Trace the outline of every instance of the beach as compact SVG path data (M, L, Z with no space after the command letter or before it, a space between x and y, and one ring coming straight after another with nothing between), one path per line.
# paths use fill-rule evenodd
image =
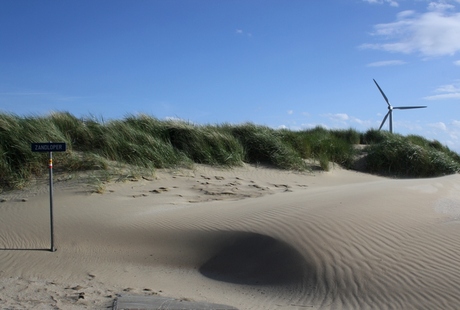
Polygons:
M295 172L250 165L228 169L197 165L192 169L158 170L154 176L139 177L105 184L103 193L95 193L90 186L77 180L56 181L54 188L54 236L55 252L50 251L50 220L48 187L44 184L0 194L0 309L109 309L118 295L164 296L186 300L224 304L240 309L459 309L460 298L460 174L424 179L397 179L381 177L335 167L329 171Z

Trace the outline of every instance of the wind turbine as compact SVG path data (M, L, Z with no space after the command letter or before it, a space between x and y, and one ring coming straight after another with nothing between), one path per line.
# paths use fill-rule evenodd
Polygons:
M428 106L407 106L395 107L391 105L387 97L378 84L374 78L374 82L383 96L385 100L388 105L388 112L385 116L379 128L379 131L383 126L389 115L389 129L390 133L393 133L392 113L394 109L406 110L407 109L414 109L425 108Z

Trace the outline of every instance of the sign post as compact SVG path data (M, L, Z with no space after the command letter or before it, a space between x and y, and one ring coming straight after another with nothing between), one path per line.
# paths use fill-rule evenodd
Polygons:
M55 253L56 249L54 246L54 231L53 208L53 161L52 152L66 152L66 143L56 143L51 142L47 143L31 143L32 152L49 152L49 162L48 166L49 170L49 176L50 198L50 224L51 244L50 251Z

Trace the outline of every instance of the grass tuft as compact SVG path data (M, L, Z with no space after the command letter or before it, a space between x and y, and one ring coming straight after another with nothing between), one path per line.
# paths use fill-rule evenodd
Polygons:
M449 150L445 147L441 147L441 151L437 144L431 144L428 140L413 136L405 137L398 135L392 134L387 136L386 139L372 145L368 148L367 165L367 169L369 172L402 177L430 177L456 173L460 171L460 161L454 158Z

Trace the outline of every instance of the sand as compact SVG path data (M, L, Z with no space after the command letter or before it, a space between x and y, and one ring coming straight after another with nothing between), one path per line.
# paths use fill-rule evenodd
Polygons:
M55 252L50 252L49 200L48 187L42 186L1 194L0 208L0 309L102 309L111 307L115 298L123 294L172 297L192 301L205 301L233 306L239 309L459 309L460 302L460 175L426 179L396 180L335 168L329 172L298 173L260 167L246 166L229 170L198 166L191 170L158 171L154 177L108 184L103 194L93 193L86 185L76 181L57 182L54 188Z

